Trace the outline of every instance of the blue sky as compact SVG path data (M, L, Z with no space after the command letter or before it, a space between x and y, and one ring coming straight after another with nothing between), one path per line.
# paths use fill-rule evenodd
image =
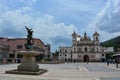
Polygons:
M24 26L28 26L28 27L33 29L34 32L33 37L38 38L40 38L46 45L47 43L51 44L52 50L53 52L56 48L57 50L59 46L70 46L71 44L71 35L75 30L78 34L83 35L86 31L89 37L90 36L92 38L93 33L96 31L100 33L100 41L104 41L120 35L120 0L0 0L0 37L6 37L13 38L26 37L27 34L25 29Z

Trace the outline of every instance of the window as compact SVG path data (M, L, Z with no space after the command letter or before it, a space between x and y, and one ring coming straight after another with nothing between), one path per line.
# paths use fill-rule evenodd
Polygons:
M10 59L11 58L14 58L15 56L15 54L9 54Z
M18 54L17 57L18 58L22 58L22 55Z
M72 53L71 55L71 60L72 58Z
M87 52L87 47L85 47L85 52Z
M62 51L63 50L60 50L60 54Z
M76 49L77 48L74 48L74 52Z
M104 54L101 55L104 56Z
M67 50L64 51L67 52Z
M17 49L22 49L23 47L23 45L17 45Z
M96 37L96 40L98 40L98 37Z

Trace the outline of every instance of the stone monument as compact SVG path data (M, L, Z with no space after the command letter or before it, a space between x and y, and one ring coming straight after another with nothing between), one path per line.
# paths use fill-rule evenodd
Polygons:
M25 26L26 29L28 34L27 36L27 40L25 44L25 50L19 52L23 57L22 63L19 65L18 64L18 68L14 70L6 71L6 73L17 74L26 74L37 75L45 72L48 70L43 69L39 69L39 67L36 62L35 57L40 54L38 53L40 52L34 51L34 45L35 47L34 42L32 37L33 33L32 29L29 29L29 28Z
M35 60L35 56L39 55L37 54L39 53L33 50L33 44L34 44L32 36L33 32L32 29L29 29L25 26L27 30L28 33L27 38L27 42L25 44L25 49L27 50L18 52L23 56L23 60L21 65L18 66L18 71L38 71L39 70L39 66L36 64Z

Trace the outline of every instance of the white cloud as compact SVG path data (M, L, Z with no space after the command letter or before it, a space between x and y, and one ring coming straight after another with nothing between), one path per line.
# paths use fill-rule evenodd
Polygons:
M44 16L46 17L40 19L40 18L35 21L34 25L35 27L34 26L35 35L36 37L40 37L44 42L47 42L51 44L55 51L55 47L57 49L58 46L63 46L63 44L66 45L70 45L71 37L71 33L72 35L73 31L77 31L77 29L74 25L70 25L68 26L63 23L54 23L54 17L52 16L46 15L48 16Z
M43 42L51 44L52 48L53 46L52 50L58 49L57 48L57 47L62 45L62 44L66 45L70 44L71 39L71 35L73 31L77 31L77 28L73 25L69 25L69 26L64 24L64 23L60 22L62 23L55 23L54 18L53 16L49 15L45 15L41 17L39 16L36 18L34 18L28 14L26 14L27 11L31 11L33 9L31 9L27 7L28 8L21 8L20 10L8 11L7 11L3 13L1 13L0 18L1 16L0 21L0 36L7 37L26 37L26 31L24 27L24 26L28 26L28 27L33 29L34 33L34 36L32 37L39 38L43 41Z
M103 9L104 10L102 10L96 15L96 19L90 24L89 24L87 28L89 32L95 31L96 30L101 33L101 35L102 41L107 40L109 39L120 35L120 29L119 31L120 27L120 0L108 0L108 1Z
M100 6L103 1L102 0L95 2L97 1L91 0L92 1L88 2L90 0L57 0L59 4L60 4L64 7L61 8L65 7L63 8L67 11L74 11L79 12L79 11L83 12L87 12L91 13L93 10L93 13L97 11L97 9L98 11L100 7L96 7L98 8L95 7L99 5ZM67 4L66 5L66 3L67 3Z
M120 0L110 0L106 3L106 7L101 11L102 12L98 14L98 17L96 21L96 24L100 30L103 30L108 32L111 33L119 32L118 28L119 30L120 28Z

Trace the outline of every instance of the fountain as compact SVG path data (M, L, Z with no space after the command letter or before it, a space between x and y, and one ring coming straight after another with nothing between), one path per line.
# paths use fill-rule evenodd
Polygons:
M36 46L32 44L34 44L32 36L33 31L31 30L33 29L27 29L29 28L25 27L28 33L27 38L27 42L25 44L25 50L24 51L20 51L19 54L21 54L23 57L22 63L19 65L18 65L17 69L12 70L4 72L10 74L23 74L34 75L38 75L43 73L47 71L48 70L43 69L39 69L39 67L36 62L35 57L40 54L38 53L40 52L34 51L34 46Z

